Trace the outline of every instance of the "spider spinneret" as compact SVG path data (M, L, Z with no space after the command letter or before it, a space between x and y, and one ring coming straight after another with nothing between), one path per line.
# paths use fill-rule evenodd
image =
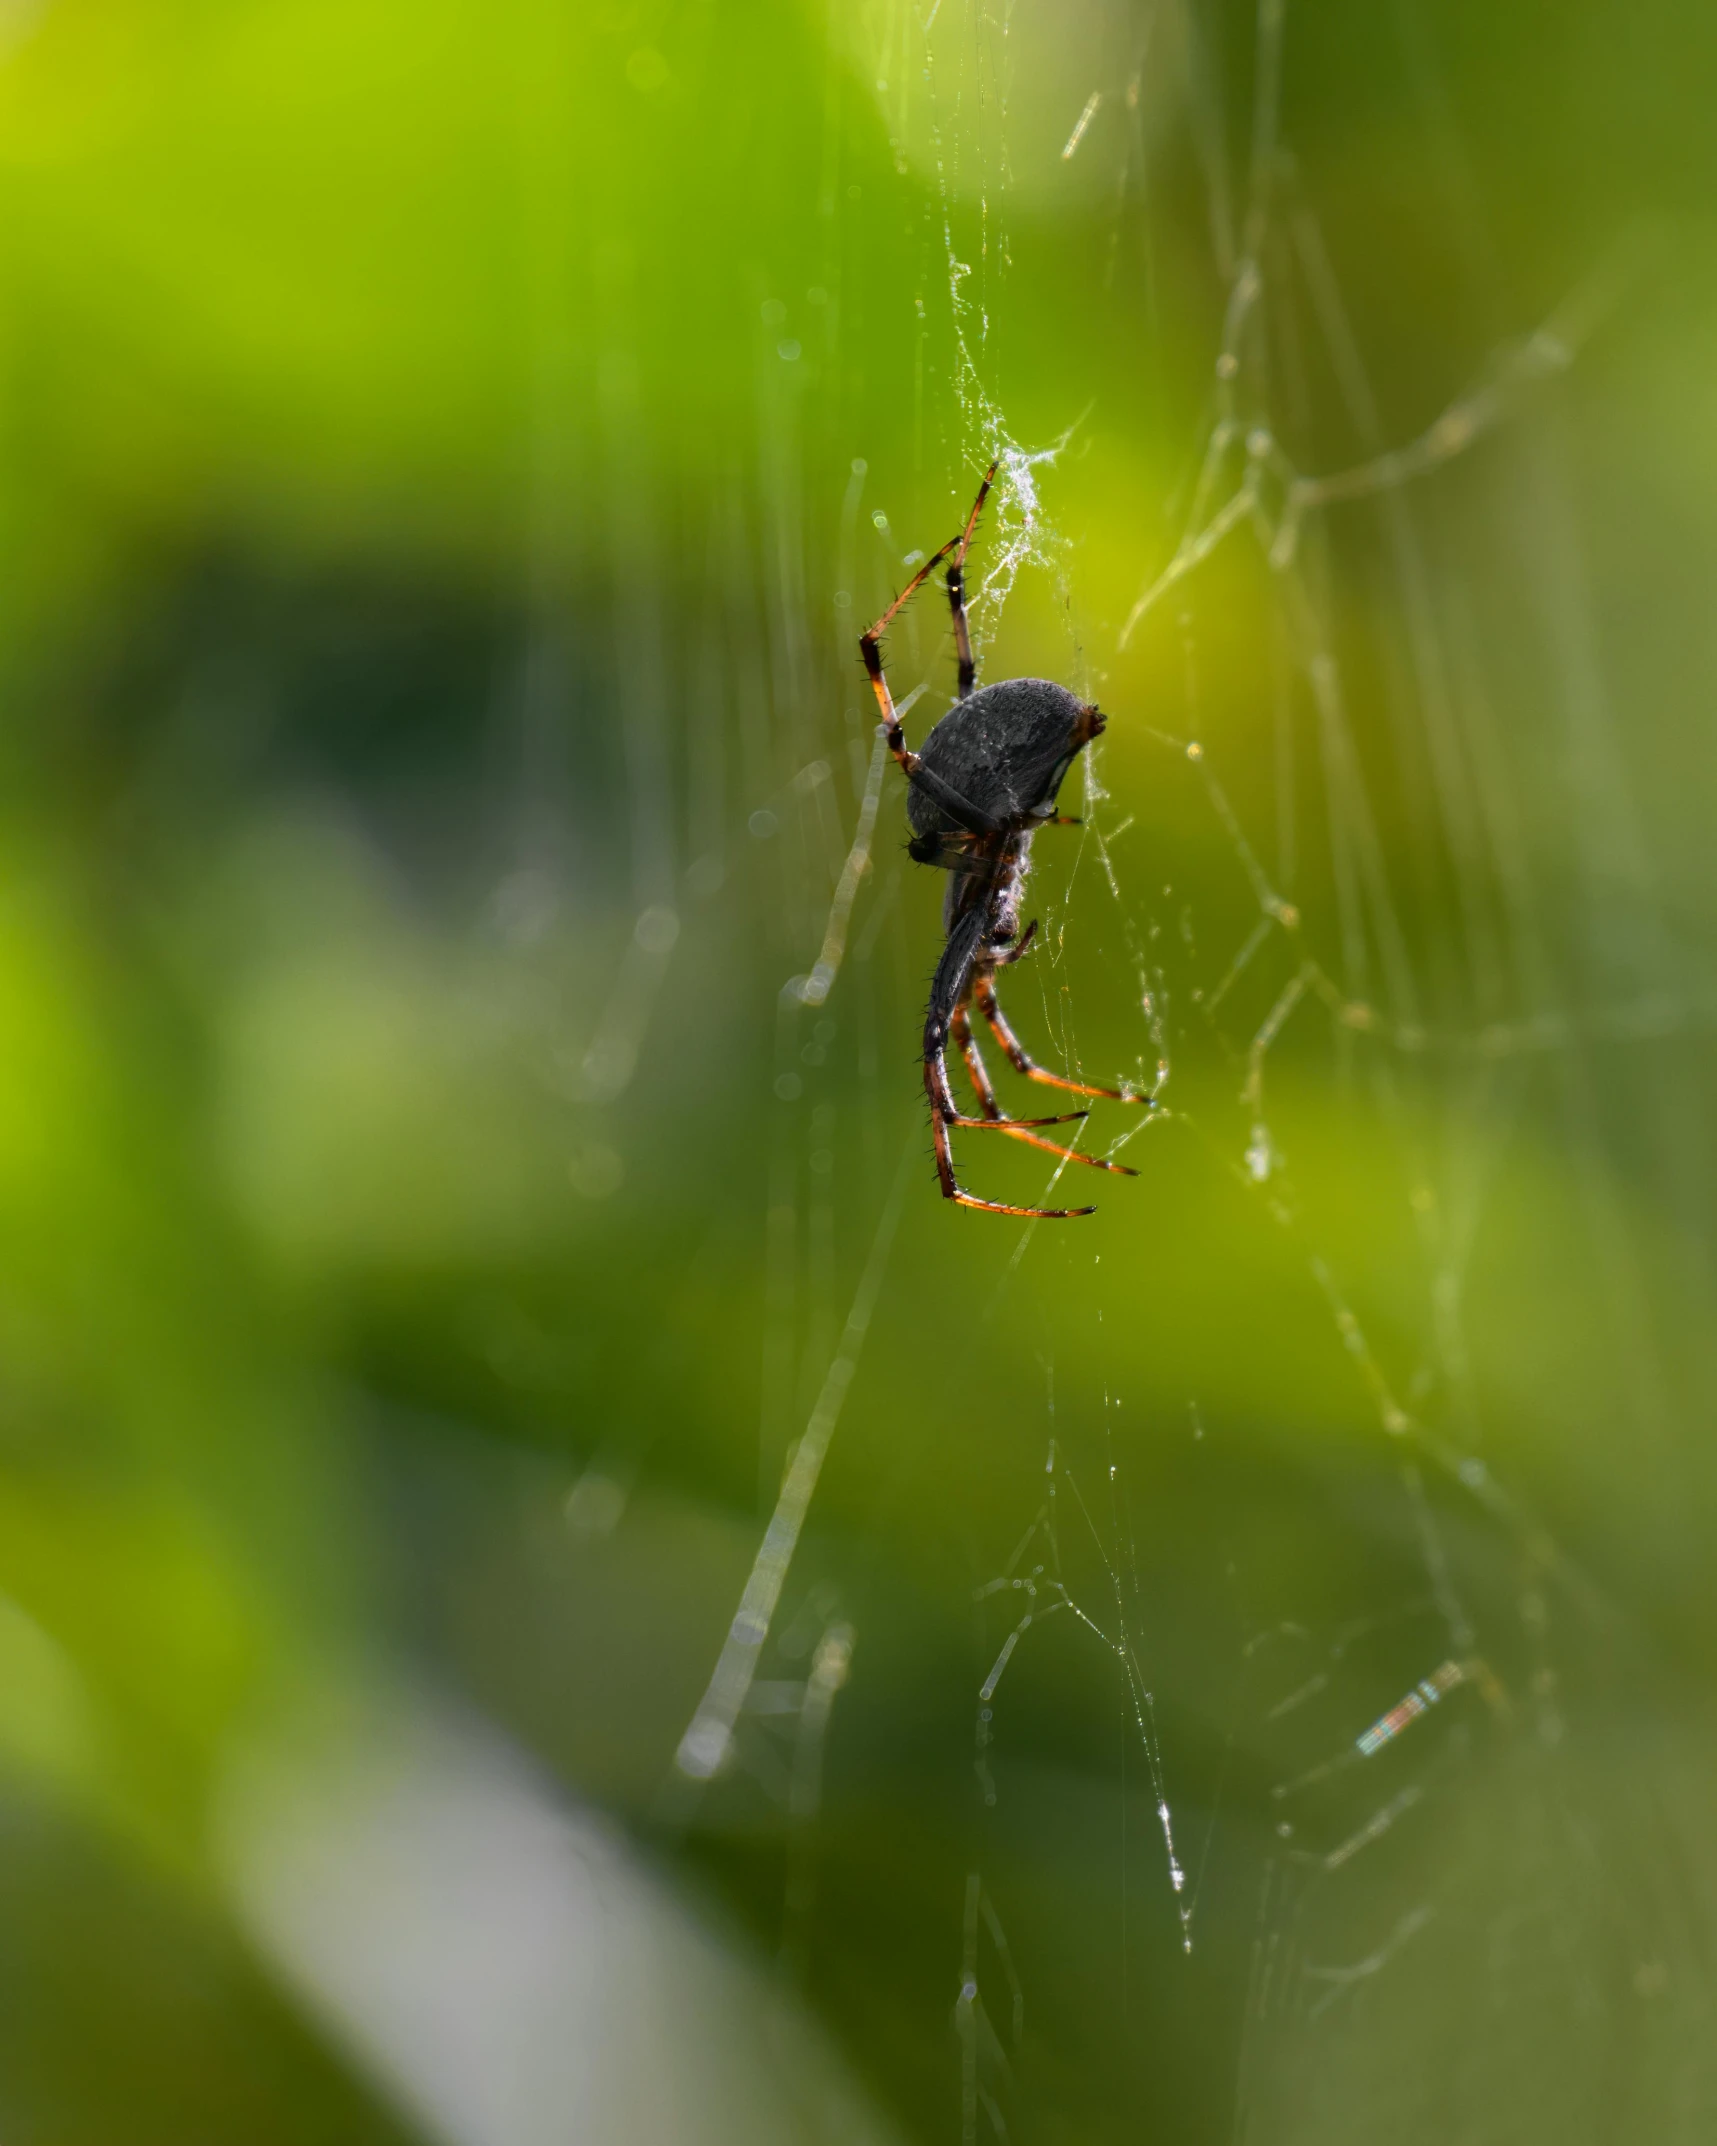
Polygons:
M925 562L889 608L859 639L863 658L881 715L883 733L908 782L909 855L949 873L943 916L946 944L932 983L923 1037L923 1067L942 1194L958 1204L1004 1214L1061 1219L1095 1212L1087 1207L1050 1209L985 1200L962 1189L954 1175L950 1128L995 1130L1068 1160L1117 1174L1137 1175L1127 1166L1046 1140L1039 1129L1084 1118L1084 1111L1018 1119L1002 1112L972 1029L974 1004L1012 1066L1029 1079L1070 1093L1153 1107L1151 1097L1067 1079L1039 1065L1026 1052L1000 1010L995 973L1028 952L1036 927L1019 921L1033 835L1044 824L1073 824L1055 813L1058 788L1079 751L1106 728L1102 713L1060 685L1039 678L1013 679L978 688L964 598L964 561L998 466L992 461L962 531ZM958 663L957 699L915 752L907 746L884 671L879 640L889 624L944 559ZM946 1057L950 1043L961 1052L981 1115L961 1114L950 1086Z

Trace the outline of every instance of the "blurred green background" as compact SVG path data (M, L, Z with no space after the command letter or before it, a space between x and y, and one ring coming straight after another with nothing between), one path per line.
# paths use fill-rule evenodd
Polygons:
M1717 2122L1714 1136L1717 463L1717 32L1692 5L996 0L636 4L7 0L0 23L0 1903L0 2126L10 2146L670 2140L1697 2141ZM1023 1226L938 1199L915 1057L942 887L909 863L854 636L957 522L992 454L1003 479L974 558L984 674L1059 677L1110 712L1032 881L1041 946L1008 980L1016 1025L1047 1060L1156 1089L1149 1124L1099 1104L1084 1137L1134 1164L1087 1222ZM674 1766L818 1396L840 1417L721 1771L693 1782ZM916 738L952 690L946 615L932 596L890 638ZM881 804L832 989L804 993L872 778ZM1038 1199L1049 1159L968 1138L957 1153L974 1190Z

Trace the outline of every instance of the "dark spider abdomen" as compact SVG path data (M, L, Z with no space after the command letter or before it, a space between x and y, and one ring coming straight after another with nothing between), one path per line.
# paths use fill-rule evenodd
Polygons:
M1043 679L1025 678L999 682L979 689L954 705L931 730L920 749L921 764L979 812L1019 829L1052 812L1059 786L1080 747L1103 728L1101 717L1065 687ZM962 834L959 823L916 783L909 788L906 811L913 834L912 854L921 861L941 861L941 836Z

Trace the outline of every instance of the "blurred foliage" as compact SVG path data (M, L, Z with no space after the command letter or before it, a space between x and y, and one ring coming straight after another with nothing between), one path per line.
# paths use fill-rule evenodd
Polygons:
M1320 342L1292 216L1316 229L1365 358L1381 441L1413 437L1594 273L1615 294L1574 366L1424 486L1423 524L1340 510L1308 540L1299 587L1333 625L1369 835L1414 1009L1342 938L1352 801L1330 789L1281 579L1243 535L1193 573L1122 648L1122 622L1171 554L1207 430L1256 85L1249 10L1099 1L851 7L16 0L0 10L0 2124L11 2146L399 2138L415 2121L271 1960L221 1860L232 1764L306 1694L416 1678L534 1753L575 1806L598 1808L747 1956L781 1953L783 1974L905 2136L1510 2139L1704 2135L1712 2081L1708 1766L1713 1510L1710 22L1675 4L1525 10L1288 2L1281 112L1293 206L1264 260L1298 381L1271 380L1298 468L1344 467L1375 450ZM940 889L909 873L887 786L847 967L824 1013L782 995L815 956L870 754L856 630L963 509L997 426L1027 449L1069 436L1037 476L1045 515L1005 614L981 613L990 675L1043 671L1113 712L1085 809L1106 835L1044 839L1038 972L1012 988L1043 1045L1172 1104L1078 1232L989 1230L934 1198L914 1047ZM902 1157L912 1175L881 1301L775 1634L771 1689L803 1681L821 1636L850 1628L852 1674L809 1761L749 1723L745 1759L688 1815L662 1799ZM1095 1620L1148 1636L1153 1714L1073 1615L1022 1644L996 1704L974 1698L1015 1618L972 1599L1059 1496L1064 1580ZM1450 1601L1488 1678L1364 1771L1329 1759L1454 1649ZM1466 822L1425 717L1429 676L1462 711L1475 800ZM1259 917L1235 833L1298 914L1209 1004ZM1248 1082L1250 1045L1300 964L1330 978ZM901 689L941 674L941 614L905 618L890 644ZM1184 1952L1154 1807L1168 1788L1197 1912ZM1366 1853L1363 1885L1336 1882L1353 1839L1401 1795L1426 1807ZM1002 1195L1046 1174L1023 1151L964 1158Z

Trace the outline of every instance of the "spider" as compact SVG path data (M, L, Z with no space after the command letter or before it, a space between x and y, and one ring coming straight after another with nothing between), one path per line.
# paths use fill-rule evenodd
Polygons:
M1036 920L1019 929L1019 915L1034 832L1041 826L1079 824L1056 815L1056 792L1079 750L1105 729L1104 715L1060 685L1029 677L978 687L964 599L964 561L998 466L992 461L962 531L925 562L893 603L860 638L862 655L882 717L881 731L908 781L909 855L950 873L944 904L945 947L933 978L923 1036L923 1065L938 1173L944 1197L961 1205L1001 1214L1060 1219L1093 1213L1094 1207L1042 1208L985 1200L963 1189L954 1175L950 1129L993 1129L1071 1161L1131 1177L1135 1170L1046 1140L1039 1129L1083 1119L1085 1110L1023 1120L1003 1113L972 1030L970 1010L974 1003L1012 1066L1031 1080L1072 1093L1152 1106L1151 1097L1070 1080L1039 1065L1028 1055L1001 1012L994 976L1030 950ZM958 661L958 691L953 707L934 725L918 753L908 748L885 675L879 640L891 622L949 553L946 581ZM946 1055L951 1042L962 1054L981 1115L961 1114L950 1087Z

